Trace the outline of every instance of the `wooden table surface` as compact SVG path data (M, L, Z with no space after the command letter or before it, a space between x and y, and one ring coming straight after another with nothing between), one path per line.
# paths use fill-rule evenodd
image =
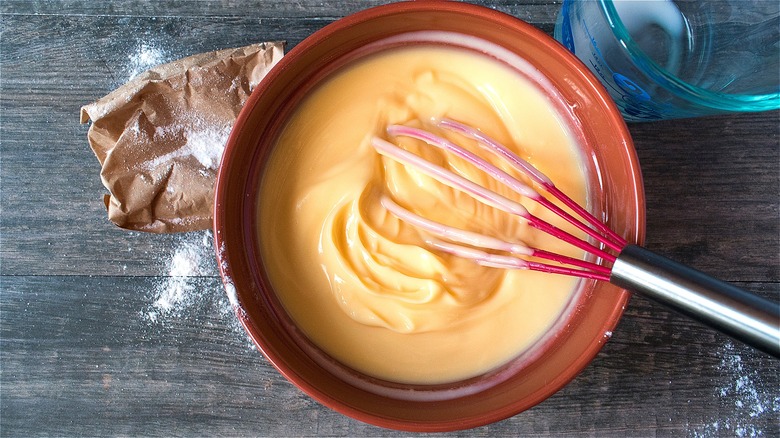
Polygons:
M4 436L390 436L409 435L356 422L319 405L282 378L250 343L231 312L216 269L210 231L161 236L121 230L106 220L98 163L86 141L87 126L79 124L79 107L104 95L147 67L191 54L271 40L286 40L288 49L319 28L347 14L382 1L156 1L4 0L0 7L0 433ZM778 362L636 296L611 339L593 362L568 386L535 408L504 421L451 436L780 436L780 381ZM780 299L780 120L778 111L630 125L645 178L647 198L647 247L776 300ZM482 2L527 21L551 34L559 5L552 0ZM184 254L191 263L184 277L174 267Z

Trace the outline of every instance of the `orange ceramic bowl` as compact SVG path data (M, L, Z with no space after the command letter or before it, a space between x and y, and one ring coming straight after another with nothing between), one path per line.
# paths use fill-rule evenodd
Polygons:
M274 142L292 111L313 87L341 66L360 57L401 44L427 44L430 32L453 32L489 42L502 49L489 55L503 61L503 57L520 57L533 65L555 90L552 97L570 131L578 138L588 177L590 209L605 220L616 231L641 244L644 237L644 197L640 171L629 133L614 103L586 67L558 43L529 24L499 12L467 4L443 2L409 2L376 7L339 20L307 38L284 57L252 94L235 124L223 157L217 181L214 227L221 274L243 326L266 357L289 380L320 403L349 416L378 426L413 431L444 431L475 427L510 417L543 401L573 379L596 355L621 317L629 293L609 284L583 280L572 313L533 351L493 372L464 381L440 385L406 385L378 380L357 372L328 357L301 333L278 300L265 272L256 229L259 182ZM436 43L458 46L458 42L440 41Z

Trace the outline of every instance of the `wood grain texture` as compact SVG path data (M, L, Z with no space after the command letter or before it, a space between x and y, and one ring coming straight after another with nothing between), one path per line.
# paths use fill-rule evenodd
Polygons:
M0 13L11 15L55 15L86 16L90 15L111 16L172 17L198 17L221 18L229 17L292 18L301 18L330 19L339 18L369 7L381 5L390 2L374 0L349 1L283 0L226 1L222 0L187 0L156 2L145 0L114 0L98 2L79 0L5 0L0 6ZM554 23L559 7L551 0L527 0L523 1L499 0L491 2L475 2L512 15L537 25Z
M730 281L762 281L780 278L780 218L778 199L780 192L780 180L777 169L780 162L780 115L776 112L713 117L630 125L643 173L647 202L647 247Z
M365 425L324 408L287 382L250 344L230 310L212 257L210 232L160 236L119 230L106 220L98 164L86 143L86 126L77 124L79 107L101 97L153 62L163 62L200 52L270 40L286 40L290 48L316 30L342 16L381 2L255 1L6 1L0 2L0 364L0 436L404 436L409 435ZM507 420L474 430L435 436L639 436L780 436L780 379L777 362L636 296L618 327L594 362L568 386L535 408ZM780 301L780 112L630 125L642 168L647 197L647 247ZM537 0L483 2L552 32L559 2ZM196 248L202 260L194 277L171 277L172 258L183 248ZM172 289L183 292L176 307L166 310L161 302Z

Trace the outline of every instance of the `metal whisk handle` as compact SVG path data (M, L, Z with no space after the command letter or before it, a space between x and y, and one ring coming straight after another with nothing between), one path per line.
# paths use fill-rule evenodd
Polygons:
M611 283L629 290L643 295L710 326L738 340L774 356L780 359L780 305L669 259L635 245L628 245L622 251L613 265L610 279Z

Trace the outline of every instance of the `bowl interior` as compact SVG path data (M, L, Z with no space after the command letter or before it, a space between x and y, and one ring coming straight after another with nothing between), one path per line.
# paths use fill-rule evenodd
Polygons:
M548 339L522 367L508 365L495 372L463 382L431 386L400 385L367 377L337 363L309 342L295 326L272 291L264 270L255 229L257 194L264 164L277 136L296 104L324 77L355 58L398 44L413 44L432 32L452 32L488 41L531 63L556 91L552 97L572 133L578 138L587 167L591 211L603 216L613 230L640 244L644 238L644 198L640 172L628 131L611 99L582 64L551 38L526 23L492 10L460 3L409 2L378 7L344 18L311 36L291 51L255 90L237 120L224 154L218 177L215 208L215 235L223 278L245 329L272 364L298 387L322 403L342 413L378 426L417 431L441 431L474 427L507 418L544 400L572 379L595 356L618 321L629 294L607 283L583 282L575 310L558 333Z

